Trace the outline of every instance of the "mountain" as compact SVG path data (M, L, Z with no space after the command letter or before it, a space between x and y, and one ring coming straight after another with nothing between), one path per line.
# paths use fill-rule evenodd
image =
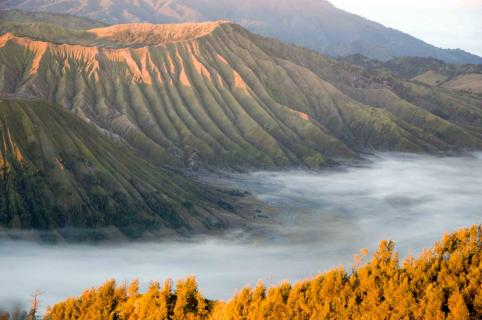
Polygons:
M482 148L482 102L477 96L414 83L322 56L313 51L255 35L235 24L219 21L205 23L172 25L128 24L85 30L70 29L43 23L23 24L19 32L16 25L0 36L0 92L9 95L40 98L61 106L103 129L122 138L143 157L156 164L191 167L266 168L299 165L319 168L340 158L352 158L365 151L447 152Z
M0 24L13 23L17 24L26 23L49 23L72 29L88 29L108 26L106 24L98 21L66 14L60 14L44 12L29 12L18 10L0 10Z
M137 156L132 150L116 137L102 133L94 125L89 124L62 108L53 106L41 101L2 99L0 105L0 227L43 230L65 228L96 228L114 226L125 234L134 237L142 235L146 231L159 232L170 230L181 232L191 232L225 227L240 219L233 213L222 209L218 203L221 199L230 200L229 195L216 191L194 182L172 169L154 166Z
M449 63L459 63L482 64L482 58L459 49L440 49L402 32L384 26L380 24L341 10L324 0L158 0L105 0L101 1L75 0L4 0L0 5L0 9L19 9L33 11L46 11L73 14L103 21L110 24L139 22L164 23L197 22L228 19L245 27L251 31L316 50L321 53L336 56L342 56L359 53L371 58L385 61L394 58L408 56L433 57Z
M447 64L440 60L432 58L409 57L393 59L385 62L370 59L360 55L350 55L341 59L366 68L390 73L408 80L418 81L429 85L482 94L482 65L475 65L467 64L463 65L451 64Z

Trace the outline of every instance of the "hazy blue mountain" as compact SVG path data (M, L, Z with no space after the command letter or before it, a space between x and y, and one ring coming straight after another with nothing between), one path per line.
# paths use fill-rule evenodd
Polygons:
M109 23L143 22L160 23L184 22L228 19L238 23L252 31L317 50L318 52L335 56L341 56L359 53L371 58L385 61L393 58L407 56L432 57L451 63L482 63L482 58L459 49L440 49L409 35L336 8L327 1L319 0L174 0L106 0L102 1L72 0L7 0L0 4L0 9L22 9L32 11L44 11L74 14L100 20Z

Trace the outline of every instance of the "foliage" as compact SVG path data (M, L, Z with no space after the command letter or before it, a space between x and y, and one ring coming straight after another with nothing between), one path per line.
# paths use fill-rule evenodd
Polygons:
M198 290L196 279L192 276L177 282L175 291L171 281L167 280L161 289L159 282L152 282L145 294L138 294L138 280L134 280L127 289L125 285L117 286L113 280L108 281L98 288L85 291L80 298L72 298L63 303L55 305L48 312L45 319L51 320L74 319L152 319L195 320L207 319L213 303L203 298Z
M340 268L321 274L315 278L291 284L285 283L269 288L260 283L254 288L246 287L235 294L233 298L225 302L221 301L214 302L204 299L197 288L196 280L192 276L178 282L173 293L171 281L167 281L161 290L158 283L152 283L148 291L139 295L137 280L132 283L127 291L124 285L116 287L114 281L109 281L97 289L86 290L82 296L54 305L47 313L45 320L76 319L171 319L175 320L188 319L234 320L243 319L459 319L480 319L482 315L482 226L472 226L444 236L431 250L424 251L417 259L409 257L400 265L393 241L382 241L370 261L363 263L368 253L365 249L356 257L351 272Z

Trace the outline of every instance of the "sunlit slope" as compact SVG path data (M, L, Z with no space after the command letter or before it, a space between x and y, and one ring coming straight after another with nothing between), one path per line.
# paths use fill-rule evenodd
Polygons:
M363 76L363 70L356 70L310 51L254 35L236 25L225 22L212 22L203 24L157 25L142 24L120 25L85 31L63 29L77 34L67 43L58 44L52 32L43 36L34 29L35 39L24 30L21 37L18 33L5 33L0 39L0 89L3 93L39 97L64 106L78 115L123 138L150 160L177 165L209 165L235 167L246 166L266 167L294 165L321 166L333 159L351 157L364 150L387 150L421 152L435 152L481 147L480 139L465 128L431 113L412 99L408 101L383 81L375 80L375 87L360 88L352 83L345 84L349 72L350 79ZM468 97L455 96L455 101L463 111L475 108L480 113L480 102ZM467 100L460 105L459 99Z
M96 128L59 107L53 107L43 102L0 100L0 227L47 229L67 227L86 227L93 228L114 225L128 235L135 236L146 230L172 229L181 231L206 229L226 226L229 216L215 204L221 195L188 180L174 171L153 166L135 155L132 150L113 137L107 137Z
M404 128L426 141L437 144L441 142L451 145L447 148L469 148L474 145L474 136L476 141L475 145L480 149L480 139L482 132L482 100L479 95L437 87L411 81L407 81L393 73L377 69L360 67L344 61L336 61L318 54L310 50L299 47L291 46L276 41L266 42L264 38L259 36L253 36L254 41L269 55L273 54L309 69L320 78L332 84L345 95L361 103L385 110Z

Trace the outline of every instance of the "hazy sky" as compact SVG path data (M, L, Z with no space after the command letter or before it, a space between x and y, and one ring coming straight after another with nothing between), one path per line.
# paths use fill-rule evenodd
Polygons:
M431 44L444 48L460 48L478 55L482 56L482 0L398 0L394 1L380 0L329 0L337 7L381 23L387 26L406 32Z

